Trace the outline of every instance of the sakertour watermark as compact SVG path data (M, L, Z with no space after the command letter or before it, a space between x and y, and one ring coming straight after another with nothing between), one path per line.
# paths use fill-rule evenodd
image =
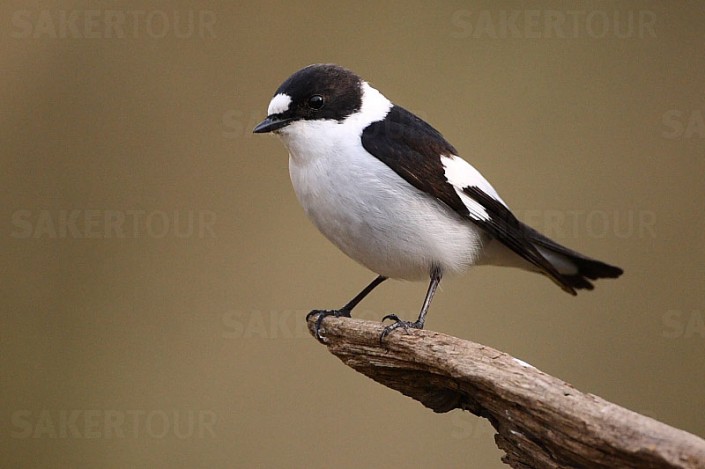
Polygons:
M667 139L682 139L705 138L705 124L704 111L700 109L687 110L675 109L671 109L663 113L661 121L663 128L661 135Z
M657 37L656 30L657 16L655 12L650 10L571 10L549 9L477 10L462 9L454 11L450 19L452 29L450 33L451 37L462 39L472 38L477 39L487 38L494 39L578 39L582 38L595 39L648 39Z
M246 311L240 310L227 311L221 315L221 324L222 328L221 339L310 339L311 335L305 318L311 310L250 310ZM388 313L363 308L352 311L352 317L359 319L378 321ZM402 311L396 313L401 317L414 320L418 314L418 311ZM325 328L325 318L322 326Z
M135 439L151 438L160 439L168 438L185 439L198 439L215 438L216 434L217 414L211 410L115 410L82 409L60 410L43 409L38 411L28 410L18 410L11 413L9 437L16 439L122 439L130 438Z
M221 337L225 339L248 339L252 338L267 339L277 339L282 338L286 339L310 337L305 319L309 311L299 310L272 310L268 311L258 310L243 311L239 310L225 312L221 316L222 333Z
M657 215L655 211L643 209L616 209L610 210L592 209L512 209L518 219L549 237L556 239L601 238L634 239L653 239L657 237Z
M209 210L147 210L127 209L123 210L111 209L34 210L23 209L14 211L10 218L10 237L18 239L100 239L149 238L159 239L168 238L191 239L215 238L216 213Z
M123 10L119 9L54 9L34 10L24 9L15 11L11 16L9 22L10 37L17 39L131 39L145 38L158 39L169 38L188 39L192 38L207 39L215 38L216 13L211 10L170 10L152 9L148 10L136 9Z
M662 329L662 337L669 339L705 339L705 311L697 309L683 310L672 309L665 312L661 317Z
M257 124L265 118L266 110L266 106L262 109L246 111L239 109L229 109L223 112L222 119L222 137L225 139L231 139L248 138L254 135L253 130Z

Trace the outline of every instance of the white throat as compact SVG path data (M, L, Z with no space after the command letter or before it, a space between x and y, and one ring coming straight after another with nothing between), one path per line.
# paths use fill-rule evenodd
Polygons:
M331 120L300 120L292 123L281 129L277 133L289 151L291 158L299 164L340 151L352 145L360 145L360 137L364 129L372 123L381 120L387 115L393 104L377 90L366 82L362 82L362 102L360 110L341 121Z

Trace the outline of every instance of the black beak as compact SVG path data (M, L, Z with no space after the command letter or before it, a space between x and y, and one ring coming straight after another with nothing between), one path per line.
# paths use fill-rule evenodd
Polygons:
M285 117L269 116L260 123L253 129L253 133L266 133L274 131L283 127L289 124L294 119L290 117Z

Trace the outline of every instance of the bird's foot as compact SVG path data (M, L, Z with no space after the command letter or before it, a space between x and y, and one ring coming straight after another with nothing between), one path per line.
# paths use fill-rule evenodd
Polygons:
M308 322L311 317L317 316L314 329L314 334L317 340L325 345L325 337L321 335L321 330L322 322L324 318L329 316L340 317L351 317L351 310L341 309L339 310L313 310L307 314L306 321Z
M388 335L395 330L399 328L403 328L406 333L409 334L409 328L418 329L423 329L424 324L420 321L413 322L401 320L396 314L388 314L382 318L382 322L389 319L396 321L390 325L385 327L380 337L380 345L383 344L384 338Z

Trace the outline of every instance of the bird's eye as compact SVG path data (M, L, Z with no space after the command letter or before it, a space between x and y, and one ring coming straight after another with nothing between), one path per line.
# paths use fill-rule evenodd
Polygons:
M307 103L308 107L314 110L319 110L323 107L325 103L325 99L321 95L315 94L317 95L313 95L309 98Z

